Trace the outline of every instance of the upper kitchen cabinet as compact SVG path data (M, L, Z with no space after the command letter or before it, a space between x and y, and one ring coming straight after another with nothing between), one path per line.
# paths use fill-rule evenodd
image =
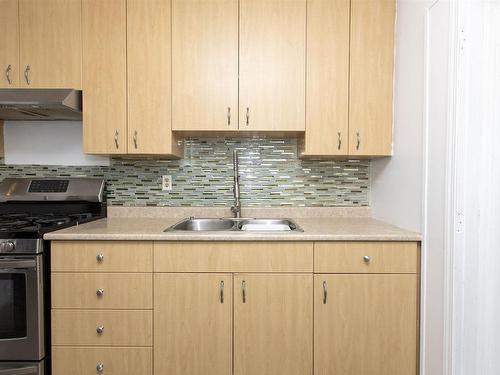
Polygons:
M239 109L239 130L260 131L305 131L305 102L306 0L240 0L240 43L239 62L240 66Z
M83 0L82 5L83 73L83 126L84 152L92 154L125 154L127 150L127 69L126 6L126 0ZM143 67L144 72L148 67Z
M165 154L181 156L182 151L171 131L172 108L171 103L171 0L127 0L127 85L128 95L127 99L128 107L128 154Z
M392 154L393 102L394 41L395 15L395 0L351 0L350 63L349 130L349 155L358 156L387 156Z
M238 129L238 0L214 0L210 1L188 0L172 0L172 78L172 101L173 105L172 122L172 129L179 131L225 131Z
M348 107L349 85L349 34L350 0L307 0L307 64L306 87L306 126L305 141L302 156L319 156L348 155Z
M178 158L182 155L182 148L172 134L171 127L171 0L83 0L82 12L83 26L83 110L84 152L91 154L110 154L161 155Z
M305 139L301 149L301 157L332 157L343 156L372 157L389 156L392 152L393 96L395 0L308 0L307 27L306 125Z
M20 39L19 66L22 76L20 80L20 88L73 88L80 89L82 84L81 73L82 56L81 19L81 0L19 0L19 35ZM8 20L15 28L14 20Z
M18 0L0 0L0 67L1 71L0 82L0 88L14 88L19 87L19 33Z

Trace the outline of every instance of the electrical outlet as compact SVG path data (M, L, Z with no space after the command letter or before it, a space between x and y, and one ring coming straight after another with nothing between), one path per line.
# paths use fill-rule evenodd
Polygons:
M165 191L171 191L172 189L172 176L170 175L163 175L162 178L162 190Z

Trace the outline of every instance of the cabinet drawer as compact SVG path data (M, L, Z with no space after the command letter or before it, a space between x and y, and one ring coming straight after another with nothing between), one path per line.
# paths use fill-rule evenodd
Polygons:
M419 249L418 243L414 242L316 242L314 249L314 273L417 273L419 257L418 253Z
M155 242L155 272L312 272L313 248L312 242Z
M152 273L52 273L52 308L63 308L76 309L80 308L95 309L152 309L153 290Z
M152 311L88 311L52 310L52 341L53 345L71 345L116 346L152 346ZM97 331L97 327L103 327L103 331L100 335Z
M152 242L118 241L54 241L51 247L51 271L72 272L152 272L153 268Z
M101 363L103 370L103 374L110 375L152 375L152 348L99 348L77 347L52 347L52 375L94 375L98 373L97 368Z

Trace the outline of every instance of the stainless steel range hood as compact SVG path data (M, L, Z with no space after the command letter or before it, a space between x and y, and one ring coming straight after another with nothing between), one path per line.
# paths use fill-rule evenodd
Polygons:
M0 89L0 120L47 121L61 120L72 121L81 121L82 117L82 92L74 89Z

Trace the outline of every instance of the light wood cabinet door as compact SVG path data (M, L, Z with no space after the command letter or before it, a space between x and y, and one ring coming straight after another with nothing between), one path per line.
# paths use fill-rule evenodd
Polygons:
M418 330L417 311L417 275L392 275L331 274L327 275L315 275L314 285L314 363L315 375L345 374L350 375L385 375L389 374L412 375L417 374L417 334Z
M232 325L233 300L232 296L233 284L231 274L194 274L155 274L154 343L154 354L155 358L154 373L158 375L170 374L183 375L232 375Z
M126 0L82 0L83 73L83 134L84 152L92 154L125 154L127 150L127 106L126 69Z
M81 0L19 0L20 46L20 70L22 71L21 88L70 88L81 89L82 83L82 46L81 23Z
M172 44L173 84L172 89L173 115L172 124L174 130L191 130L198 131L221 130L225 131L238 129L238 0L213 0L209 1L189 0L173 0L172 7L173 17L172 34L173 32Z
M266 274L236 274L235 278L234 335L234 375L311 375L313 371L313 278L312 274L290 274L286 275Z
M305 123L306 21L306 0L240 0L240 49L239 58L240 68L239 117L239 129L246 131L305 131Z
M0 88L15 88L19 87L19 47L18 0L0 0L0 58Z
M127 0L127 79L128 101L128 154L175 154L181 157L177 142L172 138L171 125L171 0Z
M350 0L307 0L307 66L306 89L306 122L305 145L302 156L319 156L348 155L348 108L349 86L349 36Z
M393 101L394 42L395 14L395 0L351 0L350 67L349 142L349 155L377 156L392 155Z

